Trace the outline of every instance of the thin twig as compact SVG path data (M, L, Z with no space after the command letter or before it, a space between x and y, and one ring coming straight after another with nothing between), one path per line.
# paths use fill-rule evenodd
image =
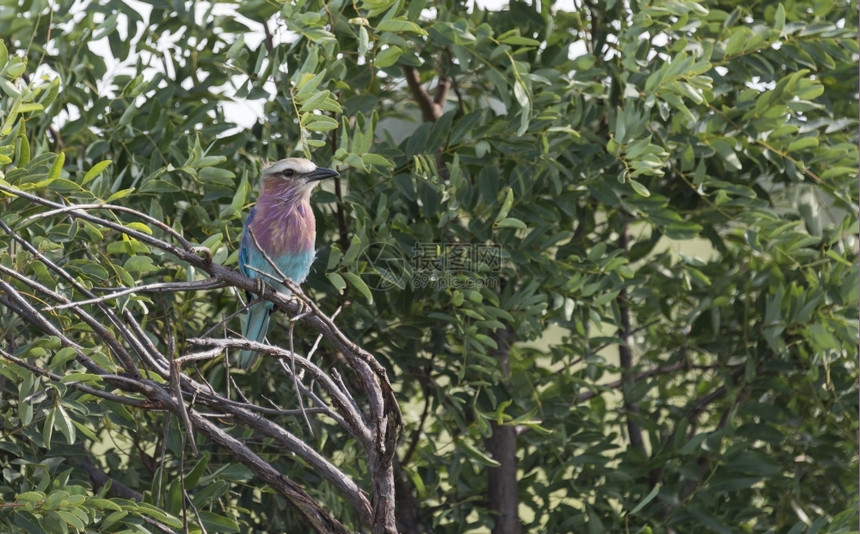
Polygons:
M130 333L122 322L110 308L99 304L98 309L106 315L112 325L124 334L126 338L144 362L148 361L162 377L166 377L166 363L158 352L149 341L147 335L140 336ZM90 297L95 297L87 288L83 286L69 273L20 236L0 219L0 227L19 243L31 254L53 271L68 282L77 290ZM134 374L138 372L127 351L118 342L113 335L108 332L101 323L92 318L79 307L74 307L75 312L104 339L107 345L111 347L120 359L128 372ZM40 285L36 285L25 277L22 281L37 290L49 295L55 300L66 303L71 303L69 299ZM143 332L140 326L128 310L124 310L123 315L126 320L137 333ZM17 279L22 280L15 271L8 270L14 274Z
M109 301L130 294L134 294L142 292L182 292L222 288L228 286L224 282L211 278L210 279L189 282L167 283L156 283L127 288L99 288L104 291L113 291L113 293L81 301L75 301L65 304L45 307L44 311L52 311L66 309L78 306L84 306Z
M0 191L48 208L59 214L117 231L144 244L171 254L179 261L206 272L219 283L257 294L293 316L291 323L302 319L338 350L356 373L370 410L364 414L336 372L333 379L309 359L289 351L249 341L223 340L223 347L246 347L271 357L293 357L296 371L307 372L312 384L318 383L334 409L328 408L310 388L302 392L321 407L307 408L305 413L325 413L331 416L358 440L367 454L372 501L354 482L301 441L267 419L263 414L296 415L285 410L246 409L238 403L213 392L213 388L182 373L178 365L214 355L210 349L176 358L174 370L157 349L141 323L125 308L119 316L106 303L119 295L99 296L77 283L76 279L55 263L48 266L85 297L88 304L72 303L70 299L13 271L12 281L0 280L0 290L5 291L9 310L50 335L57 335L63 346L74 347L79 362L113 388L146 398L136 400L140 408L164 410L181 418L187 414L186 429L194 428L234 455L277 492L296 506L313 526L325 531L344 532L343 527L293 482L277 474L272 467L193 408L195 401L205 405L213 412L274 437L278 446L294 452L343 493L365 523L373 525L393 525L393 479L392 462L401 416L386 370L372 355L354 343L290 280L284 277L282 283L293 295L278 291L260 282L272 274L251 278L214 262L208 249L177 238L178 245L92 213L96 209L128 213L147 221L147 216L128 208L65 206L2 184ZM46 296L84 320L121 360L136 353L140 361L166 378L173 372L173 383L166 384L135 373L119 375L94 363L74 341L57 328L12 284L17 282L32 288L40 299ZM82 307L96 306L131 346L131 351ZM40 261L49 260L25 240L6 226L8 232ZM111 392L117 402L132 404L129 399ZM126 360L122 364L136 370L134 360ZM106 393L90 387L92 394L105 397ZM27 368L27 362L8 360ZM134 293L131 288L121 288L119 292ZM311 349L315 352L320 342L318 338ZM51 216L43 213L30 220ZM86 385L69 383L79 389ZM186 405L185 396L190 396L190 404ZM48 308L53 313L61 308Z
M81 210L94 210L105 209L110 211L130 213L161 229L173 237L186 249L190 249L194 247L184 237L169 226L162 222L142 212L124 206L107 204L77 204L75 205L58 207L52 210L35 214L20 221L20 225L25 225L34 220L72 211Z
M313 430L305 410L304 402L300 393L299 382L296 372L295 361L294 336L294 322L290 320L290 324L288 336L290 349L291 373L292 377L297 400L304 420L312 437L314 434ZM282 367L286 367L282 359L279 361Z
M62 383L84 393L125 405L141 409L164 409L160 404L154 404L147 400L127 397L98 389L87 385L77 381L67 381ZM0 356L12 363L28 370L38 375L59 383L63 381L63 377L39 367L32 363L17 357L6 351L0 347Z
M179 408L179 414L181 418L184 429L184 435L190 445L196 457L199 455L193 433L193 427L190 420L187 407L183 399L180 376L181 374L181 364L174 360L171 365L170 384Z
M322 369L302 356L277 347L247 340L216 339L212 338L201 339L192 338L187 341L192 344L214 346L224 350L231 347L255 350L263 355L284 359L293 358L297 364L306 369L320 384L332 400L336 410L340 412L346 425L345 429L366 446L373 443L371 429L366 425L364 417L360 410L356 409L354 403Z

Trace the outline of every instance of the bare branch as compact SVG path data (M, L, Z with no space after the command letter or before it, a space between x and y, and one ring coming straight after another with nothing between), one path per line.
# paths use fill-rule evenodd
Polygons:
M189 410L189 415L195 427L215 443L230 451L235 457L250 469L255 475L268 484L281 495L291 502L316 530L322 533L338 533L347 534L349 531L333 517L297 484L293 481L280 473L237 439L231 436L193 410Z
M132 214L136 217L144 220L148 223L154 225L173 237L185 248L191 249L192 245L180 234L172 228L164 223L142 212L121 205L101 204L75 204L77 205L59 207L48 211L35 214L20 221L21 226L30 223L30 221L55 215L77 210L108 210L112 212L123 212Z
M29 217L26 222L61 215L110 229L175 256L177 260L209 274L211 279L188 283L148 284L136 288L100 289L110 293L98 296L3 223L2 228L34 256L86 298L78 302L1 265L0 272L29 287L39 295L39 310L9 282L0 279L0 290L6 294L9 309L48 334L57 336L65 346L74 347L79 361L111 387L142 398L134 398L98 390L90 385L70 383L70 387L142 409L163 409L183 419L187 443L195 448L192 429L199 431L220 446L227 449L259 477L300 510L304 517L321 532L345 532L345 528L296 484L279 473L248 448L193 408L195 402L208 408L215 417L228 417L273 439L274 446L292 452L338 489L374 532L395 532L394 511L393 460L401 415L385 368L370 354L354 343L289 279L278 280L293 294L281 292L212 261L208 248L193 245L173 231L155 224L180 244L176 245L130 226L90 213L95 210L128 213L154 225L150 217L128 208L106 205L65 206L1 184L0 191L46 207L49 211ZM368 402L365 414L334 369L328 374L307 357L275 347L244 340L205 339L187 341L210 345L210 349L175 357L171 363L153 344L152 336L127 308L118 316L109 301L139 292L192 291L230 286L255 294L293 316L292 322L302 320L319 333L310 350L312 354L323 339L332 345L356 373L362 399ZM299 395L306 395L315 406L305 412L327 415L353 435L366 451L371 496L319 453L262 414L292 416L302 411L265 408L233 400L180 372L182 365L216 357L227 347L248 347L269 357L291 358L296 369L286 368L295 379ZM58 314L67 310L85 322L121 360L127 374L119 375L92 362L79 346L52 323L46 313ZM63 379L4 352L3 357L52 380ZM154 381L138 373L134 356L169 382ZM98 309L122 337L118 338L86 310L87 305ZM314 386L305 388L299 378L306 373ZM126 340L132 350L126 349L120 338ZM315 393L317 385L325 395ZM172 333L167 342L173 346Z
M209 279L189 282L167 283L156 283L140 286L128 288L103 288L104 291L113 291L113 293L81 301L75 301L65 304L45 307L45 311L52 311L71 308L77 306L83 306L109 301L126 295L144 292L180 292L222 288L227 286L222 282L211 278Z
M372 441L371 433L365 422L364 415L356 409L349 399L333 380L315 364L311 362L305 357L277 347L256 342L241 340L217 339L210 338L206 339L190 338L189 343L200 345L209 345L225 349L231 347L255 350L262 355L283 359L291 359L310 373L313 378L317 380L332 400L337 410L342 416L346 425L345 429L366 446Z
M118 231L142 242L181 257L186 256L181 252L192 253L202 253L208 257L209 251L204 247L196 247L182 243L183 247L181 249L167 242L149 235L144 232L130 228L118 223L101 218L80 210L72 209L29 193L4 185L0 185L0 191L25 199L37 204L56 209L60 209L74 217ZM145 217L144 213L140 215Z
M366 493L352 480L341 471L304 442L288 431L259 414L235 404L222 404L219 397L211 396L200 397L201 404L217 406L230 416L267 436L273 438L278 445L296 455L311 466L317 474L334 485L338 490L362 516L362 519L369 523L371 515L369 502Z
M199 454L193 434L193 427L190 420L187 408L183 400L180 375L181 364L174 360L171 365L170 380L170 386L177 401L178 411L184 425L185 438L190 445L195 456Z
M70 339L37 310L10 284L0 279L0 286L7 294L10 299L26 313L22 317L30 321L36 326L44 332L56 336L60 339L64 346L72 347L76 353L76 359L89 371L96 374L104 374L108 372L98 365L85 355L81 347L76 343ZM0 272L12 273L17 277L19 274L0 265ZM105 342L115 341L111 335L111 339L106 339ZM37 287L44 287L39 284L32 282Z
M137 333L131 333L111 309L99 303L98 309L106 315L113 326L123 333L125 337L140 357L159 373L162 377L166 376L166 361L149 341L147 336L143 335L140 326L129 310L123 311L123 316L132 326ZM120 359L128 372L133 374L138 372L136 367L131 357L128 353L110 332L106 330L102 324L78 307L73 306L75 313L81 317L89 326L93 328ZM2 221L0 221L0 227L10 235L31 254L68 282L77 290L90 297L95 297L88 289L84 287L69 273L39 251ZM27 278L8 268L7 273L14 273L13 277L60 302L71 304L69 299Z
M82 453L80 456L71 456L70 458L74 463L88 474L93 484L95 490L97 490L106 484L110 483L109 493L119 497L139 502L143 501L143 495L139 492L130 488L121 482L111 477L99 468L95 463L90 455L83 447L79 447Z
M418 105L422 112L422 119L426 122L435 122L442 114L443 109L448 90L450 84L441 75L437 86L435 96L431 97L421 82L419 72L415 67L407 65L402 65L404 76L411 91Z
M147 400L127 397L108 392L74 381L68 381L63 384L84 393L122 404L142 409L162 409L163 407L159 404L154 404ZM40 376L44 377L56 382L61 382L63 377L50 372L22 359L15 356L0 348L0 357L5 359Z

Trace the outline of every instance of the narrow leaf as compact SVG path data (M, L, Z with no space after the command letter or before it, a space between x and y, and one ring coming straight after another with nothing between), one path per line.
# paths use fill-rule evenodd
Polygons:
M95 164L85 175L80 185L85 185L94 179L113 162L110 160L105 160Z
M649 494L644 497L642 501L641 501L630 511L628 515L634 515L641 510L656 497L662 485L656 484L649 493Z

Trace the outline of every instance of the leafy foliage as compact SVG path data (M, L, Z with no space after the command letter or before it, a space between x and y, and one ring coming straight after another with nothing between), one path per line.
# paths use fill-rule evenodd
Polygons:
M514 1L506 9L486 10L466 2L194 3L90 3L75 16L71 1L8 3L16 17L0 17L0 185L72 205L108 204L141 212L168 227L110 210L118 225L163 239L173 230L210 251L215 262L234 266L243 217L253 199L260 161L298 154L343 171L341 182L315 195L321 249L305 291L331 313L348 336L386 363L406 419L397 459L398 520L401 531L461 532L499 525L499 512L488 499L487 470L501 465L488 451L499 427L515 427L519 520L526 530L545 532L682 532L701 526L716 532L857 532L857 77L856 2L576 2L572 11ZM70 298L84 299L70 281L55 277L28 244L90 290L202 279L198 269L121 231L106 229L6 194L0 198L0 294L3 359L0 518L11 532L153 531L153 524L196 531L301 530L303 520L225 451L203 441L196 459L185 448L182 423L162 413L98 398L68 383L112 391L9 295L29 290L11 271ZM237 292L221 289L159 294L130 293L113 301L115 311L140 317L152 344L186 355L189 341L227 318L220 335L237 335ZM187 372L263 406L296 407L292 384L271 360L253 375L227 377L220 359ZM252 431L232 430L355 531L361 516L311 470ZM288 427L358 480L366 471L355 443L332 424L290 416ZM70 314L52 309L52 322L104 368L119 370L116 351ZM121 497L89 479L86 458L132 493ZM297 352L309 350L316 333L296 325ZM256 105L264 117L246 128L234 122ZM336 350L324 349L320 357L329 369L340 365ZM285 327L269 340L289 347ZM107 65L106 46L123 67Z

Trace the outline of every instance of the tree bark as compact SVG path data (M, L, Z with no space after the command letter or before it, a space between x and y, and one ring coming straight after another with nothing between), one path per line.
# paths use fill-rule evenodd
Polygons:
M498 467L488 469L488 494L490 505L496 516L496 522L492 530L492 534L520 534L522 530L519 514L518 486L517 482L518 462L516 455L517 447L517 434L514 426L491 423L492 435L486 441L486 446L493 459L502 464ZM494 336L499 349L495 352L506 381L510 376L510 346L514 333L512 327L508 327Z
M627 292L623 287L617 297L617 301L620 312L620 328L617 335L624 341L619 346L619 361L621 369L623 385L622 392L626 423L630 445L644 454L646 453L642 432L640 426L635 420L639 413L639 404L629 400L632 388L636 385L636 377L633 371L633 357L630 345L631 330L630 313L627 301ZM629 224L625 226L619 238L619 245L627 254L628 250L628 233Z

